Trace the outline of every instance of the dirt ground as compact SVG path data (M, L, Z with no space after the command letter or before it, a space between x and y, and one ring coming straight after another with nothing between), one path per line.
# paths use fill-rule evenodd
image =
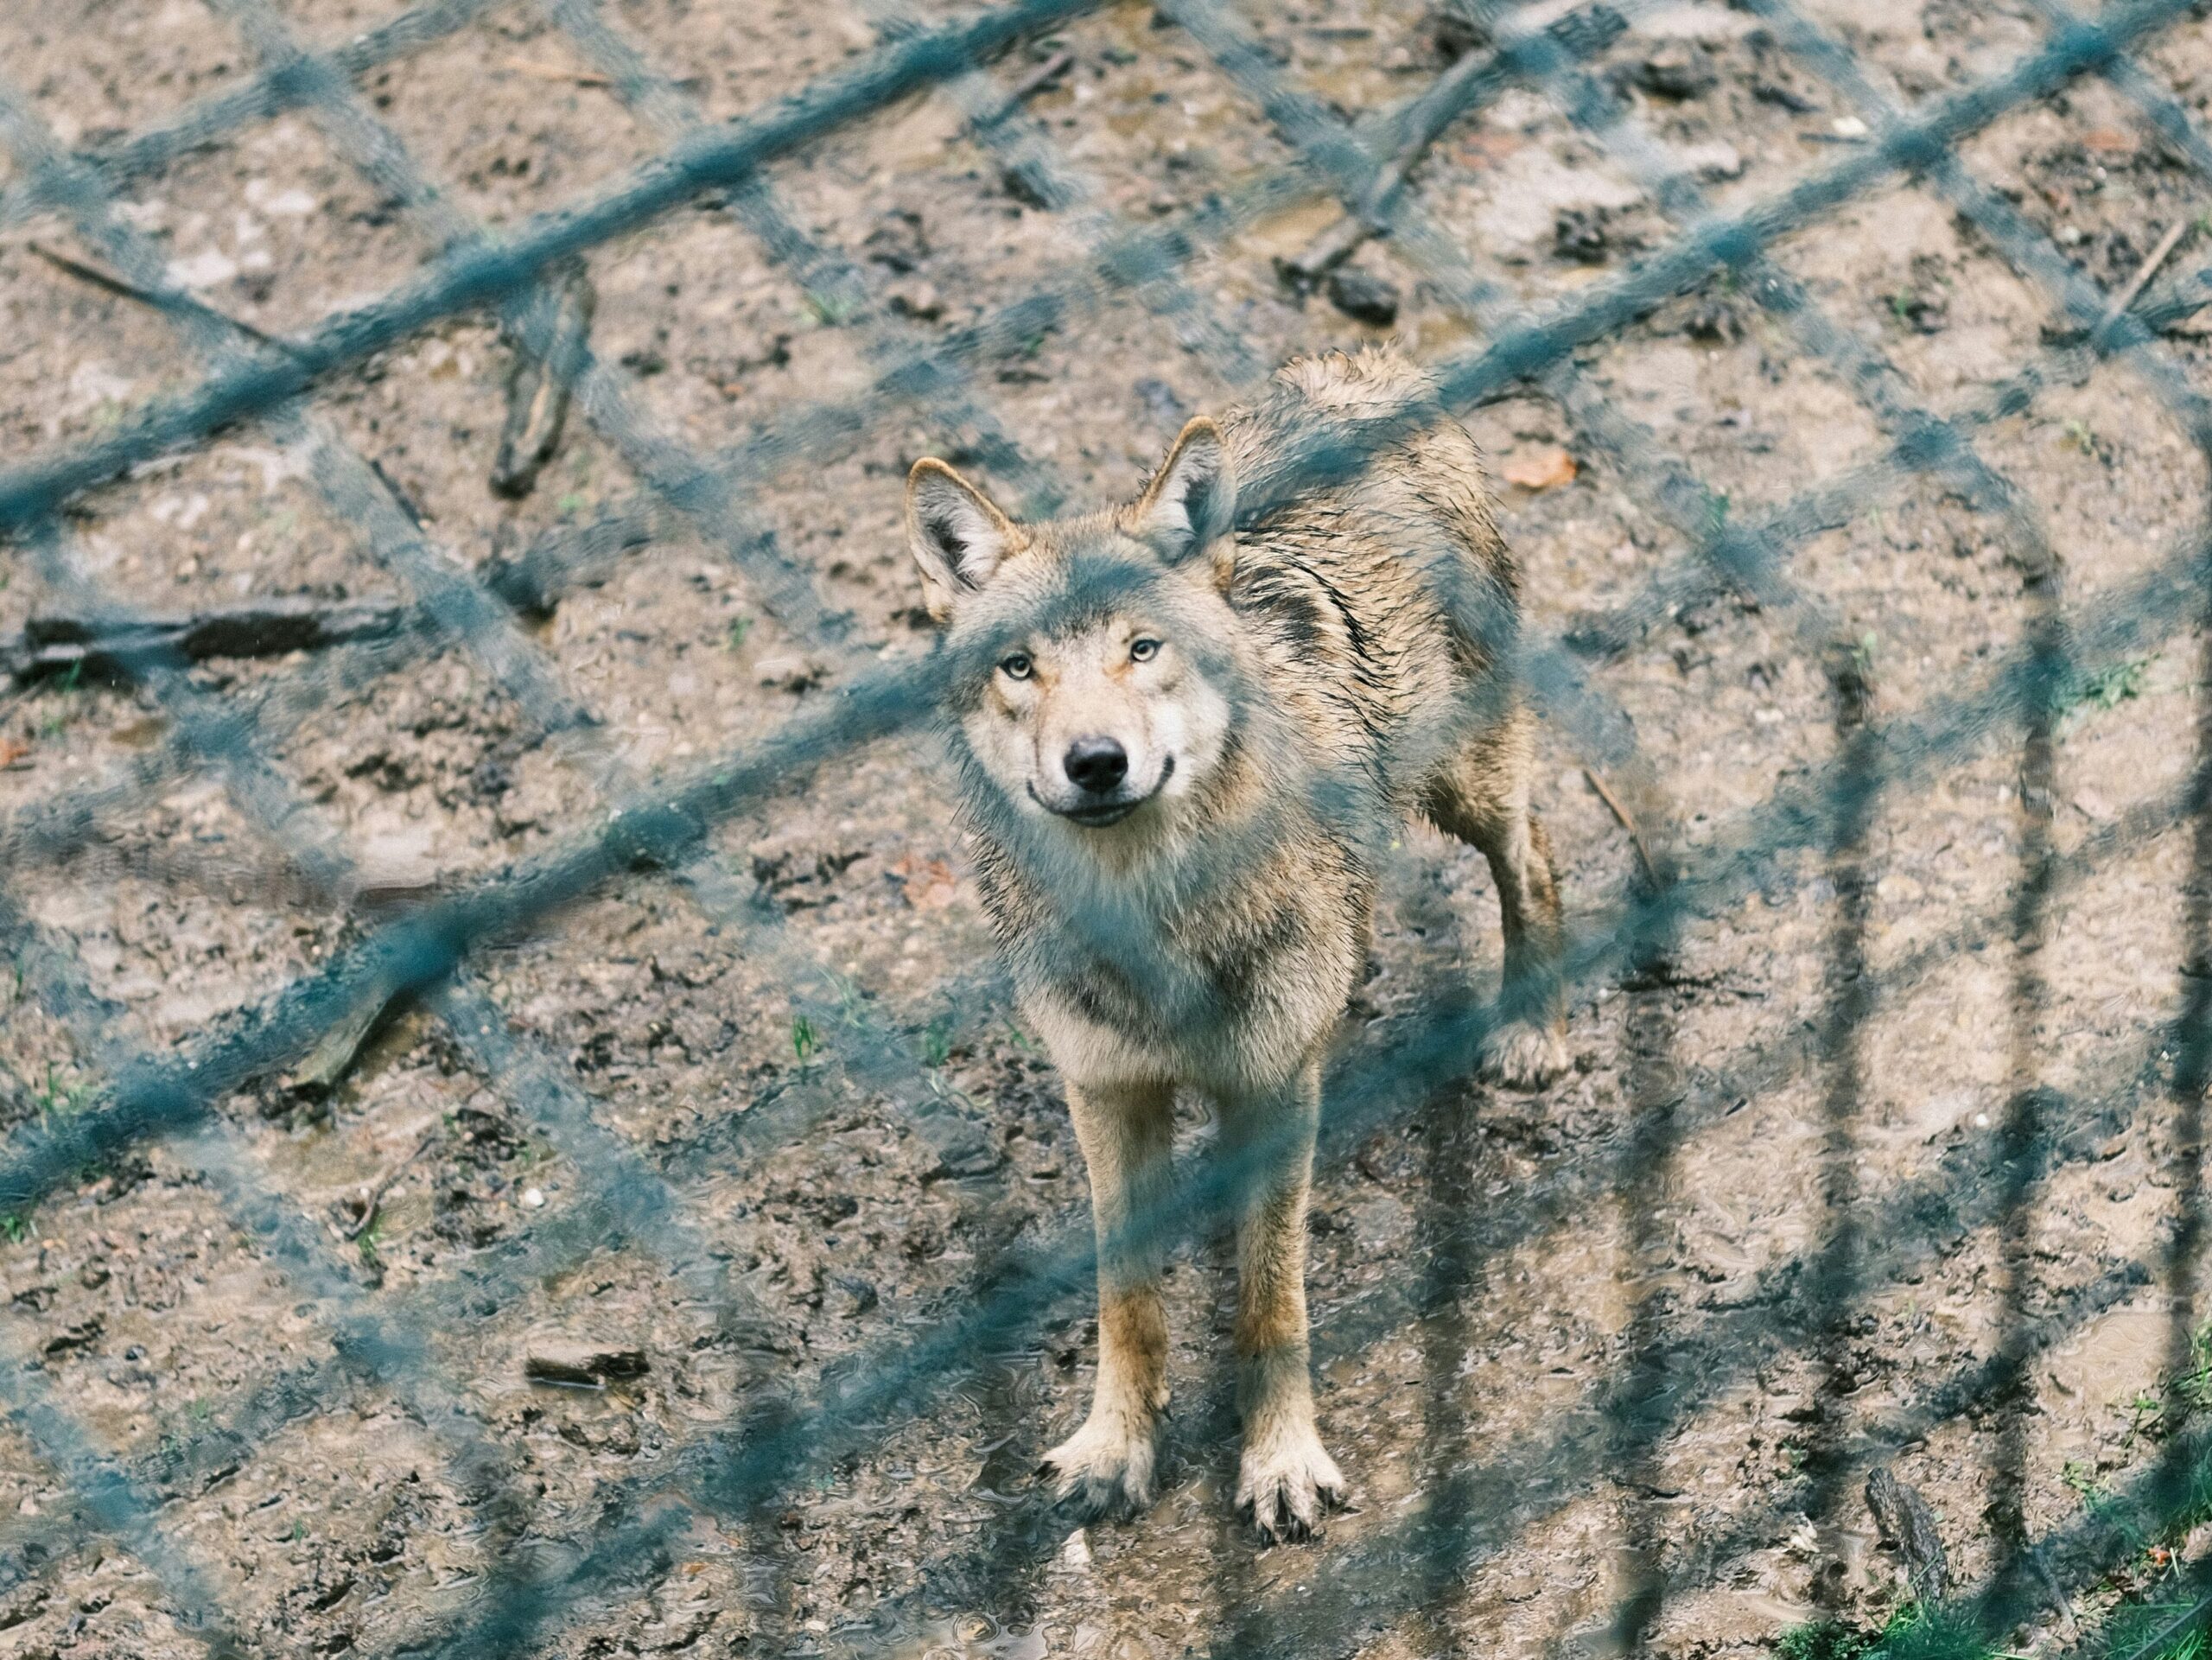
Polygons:
M2054 1592L2013 1640L2037 1652L2194 1556L2095 1558L2099 1511L2172 1444L2183 1401L2165 1241L2197 1198L2187 1116L2171 1095L2202 631L2171 607L2135 642L2085 658L2052 722L2047 783L2016 722L1900 779L1835 852L1802 839L1701 891L1669 952L1636 974L1611 964L1579 992L1574 1072L1530 1097L1468 1084L1376 1105L1359 1088L1499 968L1496 907L1471 852L1408 830L1377 925L1372 975L1347 1024L1312 1224L1319 1412L1357 1506L1319 1542L1262 1550L1232 1508L1224 1243L1198 1241L1171 1272L1175 1412L1156 1508L1080 1530L1031 1480L1087 1402L1096 1333L1089 1291L1025 1293L1020 1265L1087 1227L1087 1193L1057 1083L1004 991L951 824L946 769L919 732L833 760L724 827L697 866L636 873L472 962L455 1000L400 1013L332 1091L267 1078L225 1099L206 1129L146 1142L0 1224L0 1654L424 1653L510 1607L518 1575L557 1600L503 1650L1099 1657L1764 1652L1808 1620L1875 1629L1909 1593L1860 1495L1868 1470L1893 1467L1936 1517L1952 1571L1972 1588L2016 1515L2076 1611ZM192 1053L297 976L427 896L564 846L644 779L682 776L928 648L898 530L912 459L946 454L1027 501L1129 493L1189 412L1221 409L1292 353L1391 336L1433 363L1479 347L1503 316L1573 303L1681 228L1606 139L1528 86L1456 122L1413 175L1411 200L1464 266L1440 272L1408 236L1369 242L1351 265L1395 290L1395 317L1299 295L1274 264L1335 217L1319 197L1251 223L1194 258L1178 291L1117 292L1016 339L991 336L963 385L895 399L876 385L1129 229L1227 200L1295 154L1191 34L1133 4L1109 5L988 67L983 85L902 99L770 170L771 202L720 194L593 251L602 399L519 500L487 475L512 349L496 320L466 314L334 378L306 423L235 427L73 502L56 544L0 563L0 626L108 603L162 617L276 595L415 603L444 571L492 576L673 477L671 445L709 455L793 432L819 402L861 417L469 637L213 660L156 687L91 677L0 691L9 950L0 1105L20 1135L98 1107L118 1056ZM2198 533L2205 462L2141 366L2080 351L2070 318L1931 181L1890 182L1774 245L1821 317L1893 367L1895 399L1940 413L2018 495L1883 465L1891 442L1839 357L1822 361L1752 284L1714 279L1573 353L1566 377L1465 412L1501 479L1501 510L1547 660L1573 666L1603 720L1553 708L1536 791L1579 922L1596 926L1637 890L1643 853L1686 868L1772 832L1777 792L1824 789L1840 748L1838 674L1870 687L1867 732L1897 736L2056 623L2094 622ZM101 156L266 67L271 37L242 3L78 0L0 10L0 447L12 464L108 429L237 347L85 276L129 273L130 251L218 313L274 335L305 330L404 281L464 225L512 227L618 180L685 122L736 118L849 64L900 25L842 0L618 0L603 24L666 80L638 99L557 9L503 3L366 69L349 124L290 108L112 170L109 232L28 195L40 147ZM1631 6L1587 68L1717 213L1770 200L1862 147L1875 112L1821 80L1749 9ZM1980 131L1961 159L2057 260L2109 299L2173 228L2151 296L2210 292L2212 188L2103 82L2079 82ZM1452 60L1414 0L1236 0L1266 62L1328 111L1353 116L1428 86ZM1915 107L2002 72L2046 37L2036 5L1821 0L1808 13ZM1867 471L1759 598L1700 580L1679 514L1573 400L1594 393L1688 469L1735 525ZM323 461L369 461L420 518L426 557L333 504ZM2212 29L2185 19L2140 54L2149 77L2193 114L2212 96ZM280 0L299 44L330 49L398 15L371 0ZM226 710L257 712L261 794L188 752ZM811 637L746 569L765 549L850 626ZM907 1359L944 1322L1030 1294L981 1349ZM635 1358L601 1388L525 1374L563 1345ZM2207 348L2184 305L2149 349L2190 386L2205 386ZM714 1474L759 1453L772 1495L715 1510ZM431 192L363 170L359 137L395 137ZM91 835L28 834L101 790ZM1993 389L2035 365L2033 395L1993 414ZM1023 101L987 135L966 124L1013 90ZM2031 1159L2006 1160L2024 1111L2041 1118Z

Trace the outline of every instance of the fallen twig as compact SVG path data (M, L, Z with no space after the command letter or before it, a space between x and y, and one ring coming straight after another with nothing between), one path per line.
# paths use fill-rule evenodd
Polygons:
M2190 220L2183 216L2177 219L2146 257L2128 282L2112 301L2103 320L2104 325L2108 325L2126 311L2177 245L2190 227Z
M36 241L28 240L23 245L28 251L64 273L111 294L158 310L173 311L186 307L204 311L244 335L291 356L297 350L289 342L187 296L149 289L130 283L118 276L47 247Z
M130 679L148 660L264 657L395 634L404 623L401 607L385 602L331 603L304 598L273 598L176 618L124 619L34 616L26 622L19 645L0 647L0 667L18 684L72 671L112 679Z
M1379 144L1395 143L1394 156L1377 170L1357 212L1348 212L1314 238L1298 254L1276 258L1275 270L1285 284L1301 294L1309 293L1383 226L1390 203L1432 145L1465 109L1467 84L1495 73L1497 53L1470 50L1374 137ZM1544 29L1573 60L1594 55L1626 29L1625 21L1602 3L1581 7L1552 21Z
M606 87L613 85L612 78L603 72L541 63L515 56L501 59L499 67L511 72L543 81L589 87Z
M572 262L528 304L539 304L549 299L552 308L550 349L542 356L527 350L518 339L513 341L513 354L506 385L507 413L488 483L495 494L512 499L525 495L533 488L539 474L558 451L574 380L583 363L595 306L595 293L582 261Z
M1073 53L1063 50L1052 54L1026 74L1008 90L997 107L975 118L971 124L977 130L986 130L1010 118L1027 99L1063 77L1074 64Z
M1641 829L1637 821L1594 768L1585 766L1582 770L1585 777L1630 837L1648 879L1656 884L1659 881L1658 871Z
M390 987L379 983L367 986L340 1021L330 1028L283 1084L286 1092L300 1099L315 1100L327 1096L353 1065L361 1050L397 1001Z
M425 1133L413 1150L398 1161L372 1187L364 1189L361 1212L351 1224L340 1227L342 1237L349 1241L357 1239L372 1225L379 1214L381 1200L399 1179L442 1135L442 1129L435 1129Z

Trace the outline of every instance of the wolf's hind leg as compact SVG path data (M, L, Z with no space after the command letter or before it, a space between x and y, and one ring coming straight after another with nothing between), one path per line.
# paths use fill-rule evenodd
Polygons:
M1081 1090L1070 1081L1065 1091L1089 1173L1099 1251L1099 1363L1090 1414L1077 1432L1045 1455L1041 1472L1057 1477L1058 1498L1073 1500L1088 1515L1135 1514L1152 1503L1156 1421L1167 1404L1166 1321L1160 1293L1161 1208L1169 1174L1173 1127L1173 1085L1160 1081Z
M1224 1100L1223 1154L1243 1193L1237 1228L1238 1299L1235 1336L1243 1443L1236 1499L1267 1542L1311 1537L1324 1508L1344 1498L1344 1479L1317 1435L1309 1373L1310 1351L1305 1292L1306 1220L1313 1154L1319 1113L1319 1065L1310 1060L1292 1085L1263 1097Z
M1424 806L1439 827L1484 853L1499 894L1504 951L1502 1021L1485 1047L1484 1071L1491 1080L1514 1088L1541 1089L1566 1067L1565 984L1561 974L1564 939L1560 895L1548 834L1529 806L1529 777L1533 763L1533 722L1525 709L1516 709L1502 723L1466 744L1430 779Z

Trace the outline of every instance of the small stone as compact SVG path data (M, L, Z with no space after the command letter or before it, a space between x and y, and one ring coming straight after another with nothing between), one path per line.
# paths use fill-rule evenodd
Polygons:
M1692 42L1677 41L1665 43L1647 56L1633 71L1634 82L1645 92L1673 99L1685 99L1701 95L1713 86L1718 77L1706 51Z
M760 685L794 693L803 692L820 684L824 676L821 666L801 654L778 654L764 658L755 665L755 677Z
M1599 264L1605 262L1611 246L1603 209L1566 208L1560 211L1554 221L1554 251L1560 258L1585 264Z
M1838 137L1848 140L1859 140L1867 137L1869 130L1866 122L1858 117L1847 115L1835 118L1832 124L1833 130Z
M868 259L901 276L912 272L927 258L929 251L919 215L908 210L895 210L887 214L862 243L862 251Z
M1343 313L1358 321L1376 327L1386 327L1396 321L1401 298L1399 289L1388 280L1357 266L1345 265L1331 273L1326 284L1329 299Z
M533 1339L525 1353L524 1376L536 1381L596 1387L611 1379L629 1379L643 1376L648 1371L648 1359L643 1350L620 1347L556 1336Z
M1691 338L1717 345L1731 343L1742 336L1742 324L1734 308L1726 298L1711 295L1697 302L1693 307L1686 324L1686 331Z
M542 1207L546 1201L543 1190L535 1186L524 1189L520 1200L525 1207L533 1208Z
M944 297L933 283L918 278L893 286L887 294L887 305L892 313L918 321L934 321L943 318L946 308Z
M1068 1536L1059 1551L1058 1557L1062 1566L1078 1570L1088 1568L1093 1561L1085 1529L1079 1528Z

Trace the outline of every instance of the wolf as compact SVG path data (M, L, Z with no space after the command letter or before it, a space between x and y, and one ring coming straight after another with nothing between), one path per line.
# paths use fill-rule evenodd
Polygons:
M907 478L904 528L947 664L940 712L962 783L962 812L978 887L1022 1013L1059 1070L1090 1184L1098 1244L1099 1362L1090 1415L1042 1466L1088 1513L1138 1512L1153 1498L1156 1428L1169 1398L1160 1277L1175 1091L1183 1086L1211 1102L1224 1169L1234 1176L1238 1297L1234 1333L1243 1447L1236 1498L1265 1542L1309 1537L1346 1486L1314 1423L1304 1281L1306 1213L1325 1052L1367 964L1379 858L1404 815L1421 814L1485 855L1501 904L1509 1014L1487 1042L1483 1065L1493 1081L1540 1088L1566 1063L1560 897L1548 836L1529 805L1534 720L1510 672L1521 576L1499 533L1478 451L1421 369L1393 348L1292 360L1248 408L1189 421L1134 503L1046 522L1020 523L942 460L918 461Z

